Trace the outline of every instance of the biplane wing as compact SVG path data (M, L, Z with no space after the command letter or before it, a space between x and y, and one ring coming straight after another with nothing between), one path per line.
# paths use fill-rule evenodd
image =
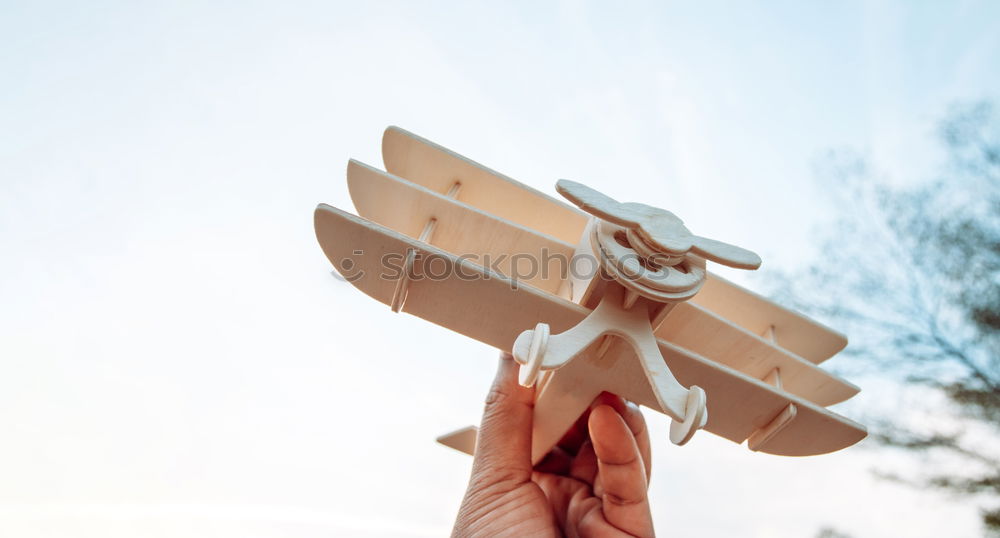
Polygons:
M507 221L570 245L575 245L587 223L588 215L567 204L426 139L393 125L385 130L382 143L382 154L386 171L435 192L444 193L456 180L462 184L460 201ZM780 347L817 365L842 350L848 342L844 336L812 319L776 304L723 278L710 274L702 289L690 302L700 306L756 335L773 338Z
M437 192L446 192L455 181L462 181L463 191L461 197L466 203L508 220L571 244L576 243L589 218L587 214L556 199L434 143L393 125L385 130L382 143L382 153L386 171Z
M357 212L362 217L413 238L419 237L425 222L434 217L438 222L432 245L452 254L489 267L508 278L516 277L517 284L531 286L543 292L558 294L575 247L552 236L535 231L391 174L352 160L347 169L348 187ZM696 303L679 302L655 332L656 336L757 379L763 379L775 369L780 369L784 390L824 407L853 397L859 390L856 386L820 368L792 352ZM535 261L535 266L518 267L518 261ZM460 196L466 192L464 184Z
M391 304L396 292L392 265L385 263L387 259L401 260L413 251L413 274L424 278L411 279L402 310L495 347L509 350L525 327L542 319L551 324L554 333L578 325L591 311L531 283L515 286L508 278L477 263L355 215L321 204L314 214L316 235L328 259L355 287L382 303ZM656 342L663 358L682 385L699 385L709 394L706 430L737 443L750 439L751 448L775 455L802 456L826 453L852 445L867 435L864 426L826 410L820 405L674 343L660 339ZM636 382L635 374L624 371L605 380L607 389L642 405L664 411L647 384ZM485 213L467 207L464 213L469 227L476 218L485 227L507 224L497 219L484 219ZM629 348L613 344L606 354L615 362L632 353ZM813 375L806 360L796 367ZM442 203L430 196L423 203ZM444 240L444 229L435 241Z

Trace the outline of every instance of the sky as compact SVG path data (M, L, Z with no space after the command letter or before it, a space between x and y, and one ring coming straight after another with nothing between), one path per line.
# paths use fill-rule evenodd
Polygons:
M448 533L465 487L471 460L432 442L441 433L476 422L495 367L496 351L413 317L395 314L332 276L312 230L312 210L320 201L351 210L344 173L349 157L380 167L380 132L397 124L552 195L558 178L579 180L619 199L641 201L673 210L696 232L753 249L765 258L761 271L804 264L815 254L812 240L845 208L818 169L829 149L854 148L871 158L890 182L920 180L936 170L934 123L952 102L996 97L1000 77L1000 5L991 2L557 3L413 2L16 2L0 1L0 431L0 535L25 537L100 536L440 536ZM661 535L803 537L828 524L855 536L977 536L977 508L968 502L875 480L871 471L890 461L865 443L832 455L796 460L757 454L704 432L683 448L669 445L666 418L647 411L655 449L651 497ZM876 387L835 410L856 418L881 397Z

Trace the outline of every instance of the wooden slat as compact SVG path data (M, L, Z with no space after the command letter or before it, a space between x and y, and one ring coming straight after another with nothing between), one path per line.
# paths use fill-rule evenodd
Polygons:
M780 368L785 390L806 398L822 406L827 406L847 400L861 391L857 386L774 344L721 317L699 304L689 302L677 304L657 330L656 336L696 352L758 379L764 379L774 368Z
M758 335L763 335L773 326L774 338L778 345L816 364L823 362L846 347L848 338L830 328L792 310L783 307L751 291L737 285L717 275L711 274L700 292L692 299L693 303L700 305Z
M438 222L433 240L433 245L454 254L471 256L471 260L509 277L521 277L518 281L555 294L563 280L567 261L572 258L573 247L529 229L495 217L466 204L359 162L351 160L348 167L348 186L355 208L361 216L416 239L429 218L436 218Z
M589 217L578 209L414 134L397 127L388 127L384 133L382 145L383 160L387 171L437 192L444 192L454 180L472 188L463 190L460 200L490 213L572 244L577 241Z

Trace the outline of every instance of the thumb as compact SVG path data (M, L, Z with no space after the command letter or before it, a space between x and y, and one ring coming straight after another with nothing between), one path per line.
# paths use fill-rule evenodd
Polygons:
M526 481L530 479L532 470L530 454L534 393L534 389L521 386L518 382L518 365L509 353L502 353L494 382L488 395L478 436L473 466L473 475L480 475L479 478L489 481L489 474L500 472L503 477Z

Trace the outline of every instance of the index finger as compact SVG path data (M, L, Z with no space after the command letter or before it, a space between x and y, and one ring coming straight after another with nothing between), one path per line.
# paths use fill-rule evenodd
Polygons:
M638 536L651 535L652 523L647 494L647 481L641 455L636 440L622 417L611 406L601 405L592 410L589 423L594 450L597 457L600 480L603 488L602 509L605 519L616 528Z
M612 407L624 420L636 441L644 464L646 478L648 483L651 473L651 452L649 434L643 415L637 405L618 396L610 393L604 392L595 399L592 408L602 404Z

